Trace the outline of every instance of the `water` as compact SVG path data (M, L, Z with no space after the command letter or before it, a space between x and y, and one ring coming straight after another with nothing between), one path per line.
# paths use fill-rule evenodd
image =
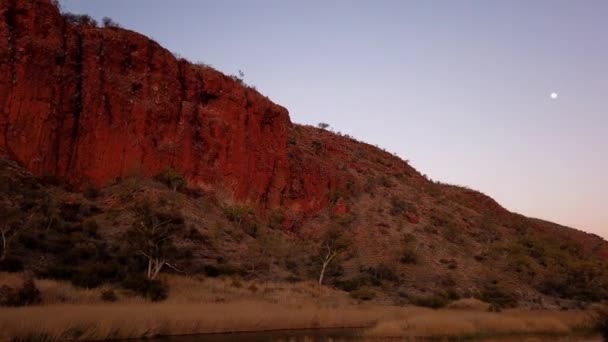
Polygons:
M318 329L316 330L301 330L237 333L212 334L185 336L166 337L144 340L150 342L260 342L344 342L401 341L401 339L370 339L361 337L363 329ZM547 336L518 336L512 337L481 339L474 340L481 342L603 342L601 336L567 336L563 337ZM428 341L425 338L420 341Z

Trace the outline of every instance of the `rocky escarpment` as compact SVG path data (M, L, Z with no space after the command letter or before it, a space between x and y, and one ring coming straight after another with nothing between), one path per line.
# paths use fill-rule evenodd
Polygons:
M8 0L0 2L0 150L37 175L52 176L77 187L102 186L119 177L154 175L170 167L183 174L191 186L215 191L235 200L267 209L297 201L297 209L308 210L324 205L323 200L306 199L301 196L326 198L328 183L304 185L309 187L306 192L295 196L288 196L290 172L287 139L291 124L287 110L234 79L208 67L193 65L185 60L176 58L168 51L146 37L121 28L99 28L84 21L68 20L49 0Z

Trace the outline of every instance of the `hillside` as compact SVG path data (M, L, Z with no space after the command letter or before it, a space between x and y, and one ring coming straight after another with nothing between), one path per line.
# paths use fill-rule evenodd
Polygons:
M356 299L438 306L460 297L476 297L500 306L573 307L608 297L608 275L604 261L608 251L608 243L595 235L512 213L485 195L471 189L429 181L406 162L375 147L326 130L291 123L288 112L239 80L206 66L179 59L147 37L113 26L99 28L87 17L62 14L49 0L13 0L0 2L0 154L0 199L4 226L11 229L10 247L5 247L2 268L17 270L24 268L41 277L69 280L81 287L94 287L104 283L121 284L134 273L145 273L145 259L134 252L134 228L143 220L169 221L176 229L173 243L166 252L172 267L164 267L163 272L239 277L250 279L294 282L318 279L329 235L344 246L328 266L323 283L351 293Z

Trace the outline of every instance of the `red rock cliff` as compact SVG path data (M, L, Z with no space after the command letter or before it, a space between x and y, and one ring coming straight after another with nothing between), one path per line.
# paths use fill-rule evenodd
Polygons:
M273 103L264 96L215 70L176 59L171 53L146 37L130 31L116 28L97 28L91 25L70 23L49 0L0 0L0 150L38 175L52 175L81 188L90 184L100 186L118 177L134 175L152 176L171 166L185 175L191 185L221 192L237 200L268 208L281 206L289 175L287 138L291 123L286 109ZM322 189L312 195L324 195Z

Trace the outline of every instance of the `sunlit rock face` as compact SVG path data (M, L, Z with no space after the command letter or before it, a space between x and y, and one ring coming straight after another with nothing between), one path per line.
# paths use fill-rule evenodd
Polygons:
M287 135L291 124L287 110L234 79L208 67L193 65L186 61L177 59L168 51L146 37L131 31L114 28L99 28L66 20L48 0L7 0L0 3L0 128L0 150L38 175L54 176L77 187L95 185L100 187L116 178L135 175L152 176L171 166L184 174L191 185L223 192L236 200L248 202L264 208L281 205L281 193L286 186L289 169L287 151Z

